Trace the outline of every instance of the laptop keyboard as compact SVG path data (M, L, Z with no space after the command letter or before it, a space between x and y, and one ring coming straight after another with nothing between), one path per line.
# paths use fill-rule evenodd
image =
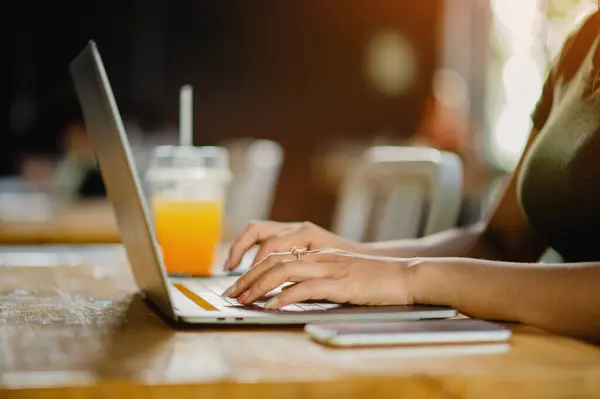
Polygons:
M268 299L280 292L280 288L272 291L264 298L255 302L253 305L241 305L235 299L224 297L221 294L236 281L236 278L228 277L215 277L204 279L184 279L176 282L180 285L183 285L193 293L219 311L224 312L256 311L263 307ZM296 312L309 311L322 311L339 307L339 305L331 303L311 303L301 303L282 307L280 311ZM199 307L204 307L199 304Z

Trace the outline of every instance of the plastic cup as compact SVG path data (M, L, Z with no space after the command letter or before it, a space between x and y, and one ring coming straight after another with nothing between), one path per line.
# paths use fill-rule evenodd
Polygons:
M146 179L153 220L164 263L168 273L172 275L209 276L213 274L214 259L219 247L222 233L226 189L230 180L230 174L227 149L218 147L164 146L155 148L147 173Z

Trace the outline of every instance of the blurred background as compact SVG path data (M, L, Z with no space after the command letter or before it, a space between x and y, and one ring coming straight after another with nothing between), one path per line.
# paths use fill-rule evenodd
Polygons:
M250 2L242 0L201 1L131 0L92 2L71 1L47 2L24 0L5 4L3 60L9 72L3 74L0 116L0 218L30 217L36 206L16 199L19 193L41 193L58 198L103 198L103 184L95 168L67 65L91 38L97 42L130 136L139 167L144 169L148 152L156 145L177 142L179 88L186 83L194 87L194 145L227 145L235 151L258 139L277 167L266 217L284 221L310 220L325 227L331 227L345 174L368 147L384 145L430 147L459 155L464 171L459 225L481 219L502 178L515 167L531 125L529 116L541 91L548 67L568 32L597 7L596 0L316 0L291 1L259 0Z

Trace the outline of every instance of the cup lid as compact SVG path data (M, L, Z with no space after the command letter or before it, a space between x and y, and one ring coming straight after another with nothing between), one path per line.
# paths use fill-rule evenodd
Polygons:
M217 179L225 181L232 179L229 164L228 150L222 147L168 146L158 146L153 152L149 168L146 175L149 180L201 179Z
M215 180L220 180L224 182L229 182L232 177L231 172L227 169L215 169L198 167L196 168L174 168L152 167L147 170L146 178L151 181L180 180L204 180L208 179Z

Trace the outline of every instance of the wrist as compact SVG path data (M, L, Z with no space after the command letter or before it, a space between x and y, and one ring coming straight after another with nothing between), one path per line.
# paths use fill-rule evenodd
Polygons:
M435 258L422 258L414 260L414 264L409 267L409 283L413 298L415 304L430 305L450 305L451 300L448 298L447 285L448 274L452 268L446 260Z

